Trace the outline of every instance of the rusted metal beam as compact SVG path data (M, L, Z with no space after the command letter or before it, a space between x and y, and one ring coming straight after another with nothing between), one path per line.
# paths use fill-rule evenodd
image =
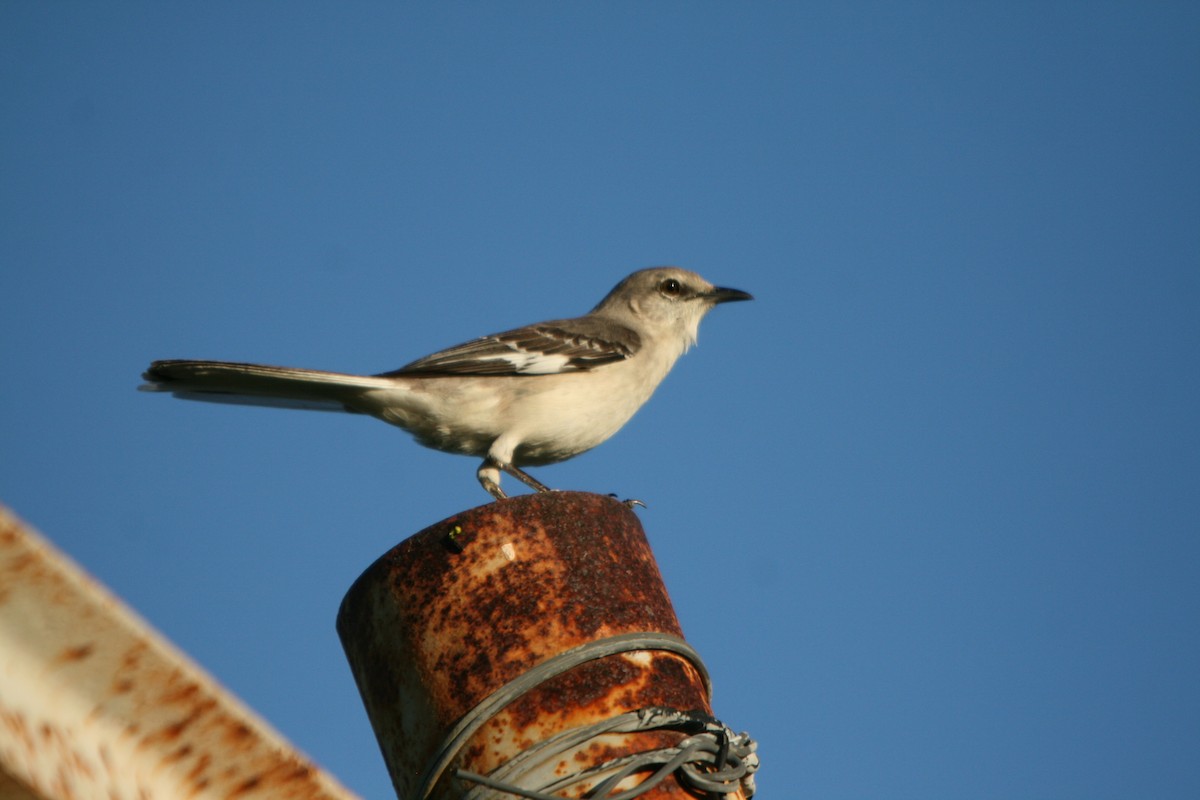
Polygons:
M0 506L0 797L51 800L177 800L181 798L237 800L357 800L356 796L338 784L62 553Z
M460 769L483 776L533 745L562 732L641 709L662 707L711 713L704 669L683 642L680 627L638 518L625 504L604 496L570 491L519 496L470 510L433 525L399 544L364 572L345 596L338 618L338 630L398 795L403 800L493 795L455 774ZM636 753L677 744L686 735L673 729L599 735L550 758L534 771L541 782ZM564 665L557 675L521 687L517 696L504 696L505 691L545 665ZM671 777L644 794L644 798L691 797ZM590 647L615 647L618 651L590 659Z

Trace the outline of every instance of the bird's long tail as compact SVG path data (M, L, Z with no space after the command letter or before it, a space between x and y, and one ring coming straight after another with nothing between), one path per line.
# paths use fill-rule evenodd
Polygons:
M352 401L368 390L393 387L394 381L385 378L294 368L232 362L189 360L154 361L143 375L147 383L138 388L144 391L169 392L180 398L215 402L322 410L353 411Z

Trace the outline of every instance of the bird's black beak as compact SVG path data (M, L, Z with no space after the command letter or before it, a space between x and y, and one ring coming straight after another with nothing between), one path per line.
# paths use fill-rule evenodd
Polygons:
M752 295L746 292L736 289L721 287L716 287L707 295L712 299L715 304L734 301L742 301L754 299Z

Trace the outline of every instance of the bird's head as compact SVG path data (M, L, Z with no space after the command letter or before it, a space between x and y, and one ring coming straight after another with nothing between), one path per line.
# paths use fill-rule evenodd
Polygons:
M596 307L592 313L606 315L618 320L636 320L638 328L652 335L675 335L683 338L685 348L696 341L699 323L708 311L720 303L753 299L751 295L741 290L714 286L696 273L677 267L669 266L644 269L633 273L618 284Z

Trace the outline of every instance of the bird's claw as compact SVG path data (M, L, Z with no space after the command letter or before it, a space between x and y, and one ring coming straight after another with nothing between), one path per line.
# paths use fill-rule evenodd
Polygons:
M638 499L632 498L618 501L631 510L636 507L648 508L647 504ZM618 496L616 493L609 493L608 496L618 500Z

